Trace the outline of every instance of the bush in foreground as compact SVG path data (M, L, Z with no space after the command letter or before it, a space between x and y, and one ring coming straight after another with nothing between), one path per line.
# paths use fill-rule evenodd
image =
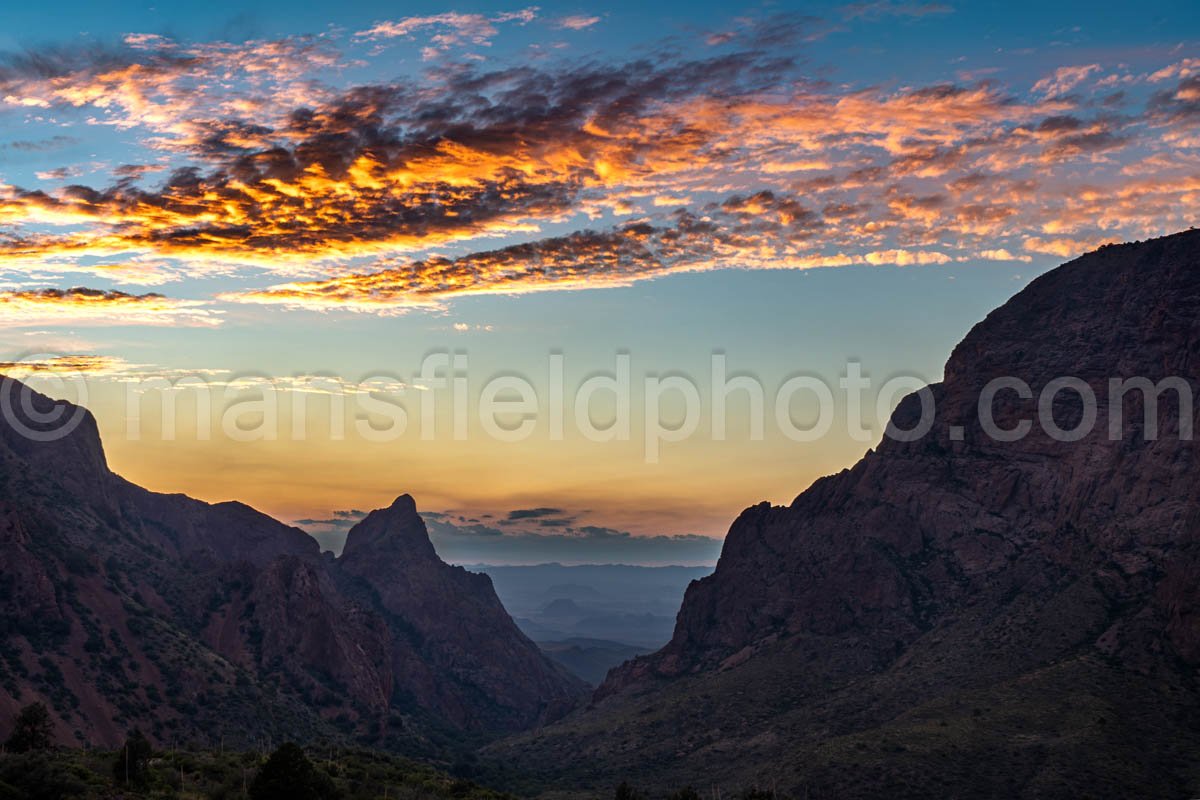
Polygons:
M333 800L338 794L331 777L316 769L300 747L292 743L285 743L271 755L251 784L249 793L252 800Z

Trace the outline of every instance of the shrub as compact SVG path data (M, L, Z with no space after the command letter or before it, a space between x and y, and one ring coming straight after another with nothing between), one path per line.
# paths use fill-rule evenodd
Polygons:
M82 797L88 788L71 770L64 769L60 760L45 752L39 752L10 757L0 762L0 785L16 793L6 796L0 790L0 797L24 800L61 800L68 797Z
M39 702L23 707L15 722L14 729L5 746L9 752L18 753L46 750L52 746L53 727L47 707Z
M300 747L292 743L285 743L271 755L251 784L249 793L252 800L331 800L338 795L330 777L314 767Z

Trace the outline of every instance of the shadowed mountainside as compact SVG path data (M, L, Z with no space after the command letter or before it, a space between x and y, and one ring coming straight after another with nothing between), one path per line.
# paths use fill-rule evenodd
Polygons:
M715 573L689 586L669 645L611 671L588 710L496 746L491 751L561 787L609 786L621 778L658 788L686 783L771 786L799 797L1188 797L1200 792L1200 701L1195 680L1200 657L1200 465L1194 441L1181 441L1181 414L1189 429L1196 413L1171 390L1157 398L1158 439L1148 436L1147 397L1130 391L1110 415L1109 379L1181 377L1194 392L1200 372L1200 231L1100 249L1039 278L969 332L947 362L944 381L931 387L937 415L930 433L912 442L887 438L851 469L818 481L787 507L753 506L733 522ZM1084 380L1100 400L1092 433L1077 441L1060 441L1037 423L1037 397L1050 381L1069 375ZM1007 390L994 397L994 418L1002 431L1033 419L1033 430L1019 441L998 441L985 433L977 410L982 389L995 377L1018 377L1034 389L1032 400ZM1087 413L1079 393L1058 393L1051 409L1056 425L1071 430ZM902 400L892 419L893 430L910 430L920 418L920 397Z
M185 496L150 493L109 472L92 414L81 408L40 395L7 378L0 388L0 565L0 739L20 706L41 699L54 711L57 738L63 743L118 744L128 729L138 725L159 740L227 741L231 746L284 736L301 740L334 735L410 752L432 749L447 736L470 739L521 729L569 710L584 684L548 659L517 629L495 595L489 577L445 564L435 554L411 497L400 496L391 507L373 512L351 531L343 557L323 556L312 537L237 502L207 504ZM65 436L30 437L17 428L49 432L78 415L78 424Z

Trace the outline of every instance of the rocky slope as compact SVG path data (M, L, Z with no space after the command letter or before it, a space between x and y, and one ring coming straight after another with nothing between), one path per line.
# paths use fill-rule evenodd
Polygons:
M488 576L443 563L436 554L412 498L404 494L388 508L374 511L351 529L337 564L341 575L352 576L368 587L382 614L391 621L397 634L391 652L394 673L406 675L406 690L418 703L433 697L441 714L459 726L469 727L481 719L491 727L526 726L547 715L556 716L570 709L580 692L580 681L565 678L565 670L548 663L546 656L521 633L499 601ZM485 695L489 703L481 707L479 694Z
M266 739L342 736L400 749L426 749L444 731L469 738L520 729L569 708L583 687L522 636L498 601L488 578L442 563L435 554L411 498L403 495L391 508L374 512L352 531L343 558L321 553L312 537L239 503L208 504L180 495L154 494L123 480L107 467L94 419L85 410L40 396L14 380L0 383L0 424L0 739L21 705L41 699L52 708L61 742L114 745L135 725L160 740L243 745ZM79 414L79 424L65 437L33 437L26 433L50 430Z
M1200 781L1191 753L1200 743L1200 702L1195 681L1200 649L1200 453L1179 435L1196 413L1171 390L1157 400L1158 439L1150 440L1142 393L1132 391L1111 414L1109 379L1182 377L1193 392L1200 374L1200 231L1152 241L1102 248L1041 277L975 327L951 355L941 384L931 387L937 418L928 434L910 443L887 438L851 469L817 482L787 507L755 506L734 521L714 574L689 586L670 645L615 669L597 692L595 707L553 728L506 743L497 752L555 780L584 785L633 776L649 785L766 783L805 796L1195 796ZM1098 396L1095 426L1079 441L1060 441L1038 422L1037 397L1051 380L1067 376L1083 379ZM978 411L981 393L992 378L1016 376L1033 388L1032 400L1007 390L995 396L994 417L1002 431L1032 419L1032 431L1019 441L998 441L984 432ZM1049 408L1056 426L1070 430L1088 414L1078 394L1065 390ZM900 403L891 425L906 431L921 417L916 394ZM562 768L567 750L577 761Z

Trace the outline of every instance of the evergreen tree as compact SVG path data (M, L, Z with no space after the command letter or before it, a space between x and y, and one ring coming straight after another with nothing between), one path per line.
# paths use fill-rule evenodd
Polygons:
M336 789L331 778L313 765L300 747L292 743L285 743L273 753L258 773L250 787L249 793L252 800L331 800L337 797Z
M140 730L135 729L129 735L124 745L117 754L112 766L113 777L119 785L144 786L149 776L149 763L153 755L152 746Z
M51 749L52 741L53 727L48 709L44 704L38 702L24 707L19 713L12 733L4 746L8 752L21 753Z

